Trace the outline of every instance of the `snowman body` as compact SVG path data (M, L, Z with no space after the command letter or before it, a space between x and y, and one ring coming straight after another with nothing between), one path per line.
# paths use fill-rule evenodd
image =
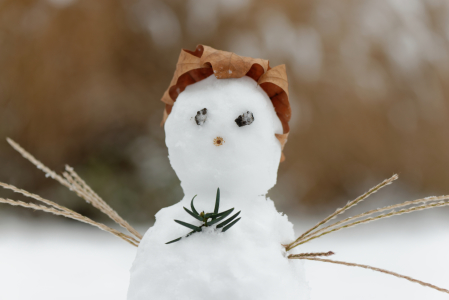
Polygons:
M165 124L166 140L171 164L180 180L185 196L179 203L161 210L156 214L155 224L146 233L140 243L135 261L132 266L128 300L165 299L192 299L308 299L308 289L306 285L301 262L289 260L283 246L294 239L293 226L284 215L277 212L272 200L266 198L266 193L276 182L278 168L281 155L281 145L274 134L282 132L282 127L269 98L253 79L246 77L231 79L219 79L212 76L189 86L179 95ZM217 187L221 190L220 212L235 207L235 212L240 211L241 220L225 233L212 226L172 244L165 243L186 234L191 230L175 223L175 219L199 226L201 222L188 215L182 207L189 208L191 200L196 194L195 205L198 211L213 212Z

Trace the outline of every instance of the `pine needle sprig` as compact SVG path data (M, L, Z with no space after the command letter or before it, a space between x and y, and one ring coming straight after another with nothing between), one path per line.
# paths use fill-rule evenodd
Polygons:
M187 237L197 232L201 232L203 227L209 227L216 224L216 223L220 222L222 223L217 224L215 228L223 228L220 232L225 232L238 222L241 218L234 219L240 214L241 211L238 212L229 218L230 219L224 220L235 210L232 208L223 212L219 213L220 197L220 188L217 189L214 211L213 213L204 213L204 211L199 214L194 205L194 200L196 195L192 198L190 206L191 206L191 211L185 207L183 207L186 212L191 216L200 221L204 223L200 226L196 226L179 220L173 220L177 223L183 226L193 230L194 231L189 232L185 237ZM173 240L166 243L167 244L174 243L180 241L183 237L178 238Z

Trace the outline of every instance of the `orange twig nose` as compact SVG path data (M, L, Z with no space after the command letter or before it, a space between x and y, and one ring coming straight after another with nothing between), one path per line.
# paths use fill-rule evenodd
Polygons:
M220 146L224 144L225 142L223 138L221 137L216 137L213 142L215 146Z

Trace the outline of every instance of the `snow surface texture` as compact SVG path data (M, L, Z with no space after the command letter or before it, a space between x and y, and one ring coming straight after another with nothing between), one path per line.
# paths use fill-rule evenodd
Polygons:
M285 216L276 211L273 201L266 198L265 194L275 184L282 148L274 133L282 133L282 126L266 93L251 78L227 79L217 80L213 75L204 80L189 86L179 96L165 125L166 139L171 164L180 179L185 195L181 202L157 212L155 225L148 230L141 242L132 268L128 300L161 299L285 299L308 299L308 288L304 278L302 261L288 260L282 244L294 240L293 226ZM198 225L202 224L187 214L182 207L190 207L191 198L196 194L195 205L198 211L213 212L217 186L221 191L220 212L234 207L236 212L241 210L241 220L224 234L212 226L168 246L164 243L185 235L191 230L174 223L174 219ZM234 119L249 111L254 115L254 122L239 128ZM199 126L195 117L203 108L207 108L207 118ZM213 141L220 137L225 141L218 145Z

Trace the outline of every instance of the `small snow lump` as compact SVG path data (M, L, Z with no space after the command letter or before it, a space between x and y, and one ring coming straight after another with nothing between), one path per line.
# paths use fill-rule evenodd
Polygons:
M246 126L244 125L249 125L253 123L254 119L253 113L249 111L245 112L247 113L244 113L238 117L235 121L239 127Z
M207 118L207 109L205 108L197 112L197 115L195 116L195 120L198 126L204 124Z

